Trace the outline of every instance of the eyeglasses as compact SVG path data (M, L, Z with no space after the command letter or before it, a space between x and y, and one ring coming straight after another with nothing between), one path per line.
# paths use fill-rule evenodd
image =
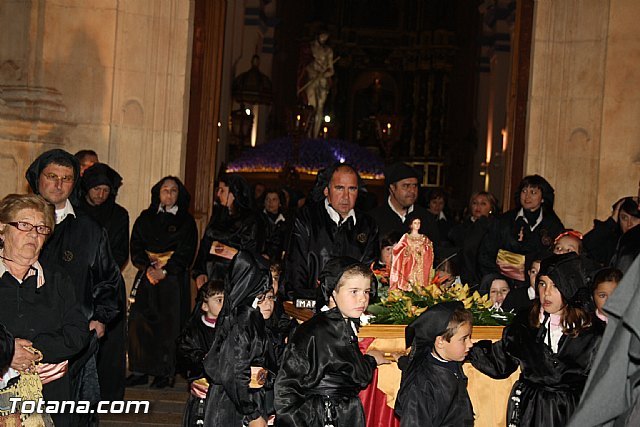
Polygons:
M15 222L8 222L8 224L16 228L21 231L25 232L29 232L35 228L36 232L41 235L47 235L51 234L52 230L50 227L43 225L39 225L37 226L27 222L21 221Z
M258 299L258 303L260 304L266 301L274 302L277 298L277 297L273 295L267 296L269 295L263 295L256 298Z
M61 177L54 173L43 173L42 175L49 181L53 182L72 183L74 182L74 176L72 175L66 175Z

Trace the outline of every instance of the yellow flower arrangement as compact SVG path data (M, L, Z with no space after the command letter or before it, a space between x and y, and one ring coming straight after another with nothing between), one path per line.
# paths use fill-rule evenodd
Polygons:
M506 313L492 309L492 304L487 295L482 296L476 291L471 292L469 286L456 283L449 285L445 285L446 277L434 274L429 284L425 286L414 284L409 292L398 289L380 292L380 302L369 306L368 310L374 317L371 323L384 324L407 324L426 310L437 303L456 300L463 302L464 306L474 314L474 325L493 326L507 324L514 316L510 313Z

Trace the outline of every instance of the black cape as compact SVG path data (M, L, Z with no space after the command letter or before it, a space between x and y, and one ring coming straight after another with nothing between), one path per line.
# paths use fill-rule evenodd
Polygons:
M640 252L640 224L630 229L619 238L615 253L611 260L611 266L616 268L625 273L626 273L628 269Z
M100 342L100 347L97 357L97 365L101 396L105 400L122 400L124 396L125 386L126 358L126 289L122 278L118 291L118 314L106 327L106 333ZM79 205L106 230L109 244L114 259L122 272L128 261L129 255L129 217L126 210L115 202L115 197L109 197L101 206L92 206L83 199Z
M197 303L196 308L196 312L188 321L177 342L177 358L178 370L184 374L187 381L191 382L205 376L203 361L213 342L215 335L215 328L204 323L202 319L202 313ZM205 399L198 398L190 394L184 411L183 422L183 427L196 427L204 423Z
M510 396L507 415L507 424L512 423L521 426L565 426L576 407L588 376L604 330L604 324L595 318L592 326L575 337L563 336L559 341L558 353L553 353L551 349L544 341L541 331L528 325L528 313L523 313L515 318L513 323L504 329L502 339L492 344L489 340L477 342L470 351L469 359L475 368L487 375L499 379L508 378L519 366L521 371L520 377L514 385Z
M351 326L338 309L334 309L319 313L306 322L299 326L286 347L282 365L276 379L275 390L276 425L281 426L299 427L312 426L322 427L328 423L338 427L365 427L365 419L362 404L357 394L371 382L376 365L375 359L360 352L356 335ZM327 419L327 405L331 408L332 419Z
M584 235L583 240L583 245L590 258L598 263L602 266L608 266L616 251L617 242L622 234L619 224L610 217L604 221L594 220L594 228Z
M395 405L395 412L401 420L400 427L421 426L429 427L434 426L470 426L474 424L474 417L473 408L467 390L468 381L462 370L461 363L452 361L445 363L437 360L430 354L422 356L421 361L413 366L413 371L410 376L403 375L402 384Z
M220 257L210 254L211 245L214 240L239 250L256 251L258 241L258 223L255 213L247 208L240 208L236 214L230 215L228 208L218 204L213 209L212 215L201 240L196 260L193 267L192 275L194 279L203 274L207 276L209 280L214 279L223 280L227 273L230 261Z
M479 271L477 259L480 246L483 239L490 227L493 218L481 217L474 221L468 218L462 223L451 228L448 235L449 242L454 246L453 252L457 254L453 259L454 263L459 269L459 274L463 282L472 285L479 284L482 277Z
M289 228L285 216L279 213L274 215L262 210L258 215L258 247L257 252L268 257L271 262L280 261L284 250L286 230Z
M251 367L261 367L272 371L276 369L275 362L269 358L271 342L265 330L265 323L259 309L251 307L255 298L270 289L272 285L268 267L259 258L247 251L240 251L232 260L228 276L225 281L225 299L216 326L216 332L213 344L204 361L205 372L211 380L206 402L205 425L216 426L240 427L261 416L266 420L270 414L265 406L265 398L268 389L272 388L273 380L271 373L262 388L250 388Z
M356 211L356 224L350 219L344 222L340 227L331 219L324 206L323 201L304 206L295 219L285 259L285 266L283 278L283 283L287 296L291 298L304 298L314 300L316 296L316 289L319 275L328 260L334 257L347 256L367 265L371 264L377 257L379 251L378 242L378 230L372 218L365 214Z
M131 238L131 257L133 265L139 270L136 279L139 283L135 300L131 307L129 319L129 370L157 376L173 376L175 369L175 361L176 341L189 314L190 296L189 268L195 255L197 240L197 230L195 221L188 211L188 192L185 198L180 198L187 190L178 179L172 177L178 184L179 190L177 214L158 212L160 186L166 177L152 188L152 205L140 214L133 227ZM154 253L175 251L164 267L168 275L156 285L151 285L146 276L146 269L151 264L147 251Z

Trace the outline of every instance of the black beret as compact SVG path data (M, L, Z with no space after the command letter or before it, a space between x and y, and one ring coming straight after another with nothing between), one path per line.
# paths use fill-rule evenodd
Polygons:
M464 309L463 303L459 301L450 301L437 304L429 308L421 314L405 328L405 340L407 348L415 344L416 352L425 351L433 346L437 336L443 335L447 328L452 315L456 309Z
M554 254L542 260L538 277L545 276L549 277L565 299L571 305L576 306L576 304L572 304L574 296L580 295L578 291L586 286L584 271L581 259L576 253L573 252L565 254Z
M384 172L385 178L385 184L387 187L391 184L395 183L401 180L409 178L416 178L420 183L422 177L420 173L413 167L402 162L397 162L386 167Z

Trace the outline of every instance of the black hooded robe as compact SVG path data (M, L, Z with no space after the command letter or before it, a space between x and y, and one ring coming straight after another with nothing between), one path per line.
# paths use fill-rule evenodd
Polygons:
M134 224L131 239L131 261L139 270L136 276L139 285L129 318L129 335L128 339L129 369L133 372L143 373L155 376L173 376L175 372L175 363L176 341L189 314L190 294L189 268L194 258L197 242L197 230L195 221L188 211L189 197L186 189L176 177L165 177L152 188L152 201L150 207L142 212ZM150 263L149 257L145 251L156 253L175 251L164 267L168 275L154 286L149 281L146 276L146 270ZM158 212L160 187L166 179L173 179L177 184L179 189L177 205L179 209L175 215L164 211Z
M603 323L594 318L592 326L575 337L564 335L560 340L557 353L553 353L551 349L544 341L544 333L540 333L540 329L531 327L528 323L528 312L517 316L513 323L504 329L502 339L494 343L487 340L476 343L469 353L469 360L476 369L493 378L501 379L508 378L519 366L521 371L520 377L513 387L509 399L507 414L507 424L517 426L536 426L555 427L565 426L576 407L585 384L601 339L604 328Z
M246 251L240 251L232 260L225 284L225 300L216 324L216 332L214 342L204 362L205 371L211 380L206 402L205 426L242 427L258 417L269 418L270 413L266 403L266 393L272 387L273 379L271 374L262 388L250 388L251 367L262 367L272 372L276 369L275 362L268 356L273 353L270 340L267 334L264 320L258 308L253 308L252 304L257 296L266 292L272 287L269 270L257 257Z
M337 307L328 311L318 313L312 318L298 327L285 349L282 365L278 374L275 385L276 425L290 427L324 427L328 409L332 414L334 427L365 427L365 418L362 404L357 394L371 383L376 365L375 358L361 353L356 336L349 322L343 317Z
M467 390L468 378L464 375L460 362L447 362L458 369L455 371L443 365L430 354L426 354L414 367L411 376L404 378L395 405L395 412L401 418L400 427L471 426L475 423L473 409Z
M106 230L112 255L121 272L129 260L129 216L127 210L115 202L118 189L123 181L120 175L106 164L98 163L87 169L82 178L83 188L87 191L94 186L104 184L110 186L110 195L104 203L98 206L91 206L84 197L80 199L80 207ZM123 400L125 390L126 356L126 289L122 278L122 284L118 291L118 315L106 327L106 332L100 343L100 347L97 358L97 366L102 400Z
M213 342L215 335L215 328L205 324L202 319L202 313L198 303L195 308L196 312L190 318L185 328L178 339L177 346L177 361L179 370L184 372L186 380L191 382L201 378L206 378L203 361ZM197 427L204 420L205 400L194 396L190 394L186 404L183 419L183 427Z
M199 275L206 275L209 280L215 279L224 280L231 262L224 258L210 254L212 242L217 241L238 250L245 250L256 251L258 242L258 222L257 217L253 210L253 197L249 186L244 178L236 174L230 174L219 179L229 187L229 191L234 197L234 214L232 215L227 207L219 204L214 205L212 215L201 240L196 260L193 267L192 276L195 280Z
M75 185L69 198L76 215L68 215L61 223L57 224L52 234L47 240L41 252L39 260L44 264L57 265L67 272L71 278L77 300L81 305L82 310L88 320L96 320L107 325L118 315L118 291L124 286L119 268L112 256L106 231L78 206L79 178L79 163L72 155L63 150L55 149L44 153L31 164L26 173L26 178L34 193L39 194L38 182L40 174L45 167L57 158L63 158L73 166ZM92 360L98 348L98 337L94 334L91 343L85 352L70 362L69 375L76 391L76 398L94 401L99 400L99 384L95 380L91 381L97 373ZM85 373L85 365L90 367Z
M215 205L212 215L201 240L192 274L194 279L203 274L210 280L215 279L224 280L231 261L209 253L214 240L239 250L257 250L258 224L255 214L251 210L243 209L231 216L227 207Z
M405 344L412 349L409 357L403 356L398 362L398 367L403 371L401 383L394 410L401 422L401 427L426 426L468 426L474 423L473 408L467 390L467 378L462 370L462 362L440 360L434 357L433 350L436 338L446 332L453 314L464 307L458 300L434 305L415 319L405 329Z

